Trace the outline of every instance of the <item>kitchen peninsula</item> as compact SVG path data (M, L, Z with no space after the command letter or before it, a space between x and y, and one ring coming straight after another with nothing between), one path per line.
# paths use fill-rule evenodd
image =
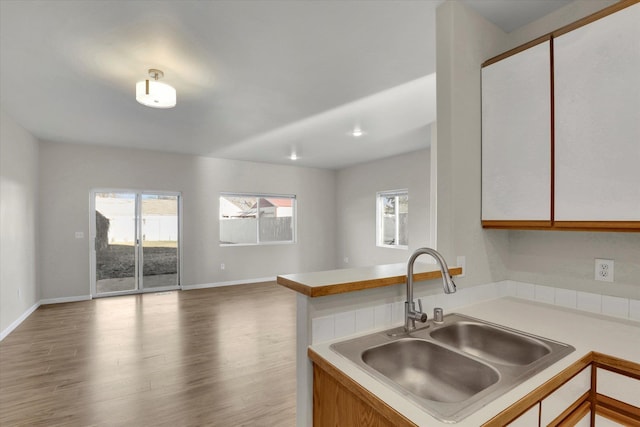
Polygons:
M297 377L298 383L297 426L312 426L313 390L313 366L307 355L318 365L326 368L369 395L372 399L408 421L406 425L429 426L448 425L437 420L397 392L384 385L329 348L331 343L376 330L383 330L401 323L404 287L386 284L382 287L319 297L308 296L314 288L330 286L322 278L332 277L345 279L336 281L336 287L344 289L346 283L352 283L351 277L365 276L363 269L348 270L314 273L280 276L277 283L298 291L298 312ZM461 289L455 294L443 295L440 280L429 279L418 283L416 295L422 296L427 313L434 305L445 306L445 312L456 312L569 344L575 347L576 351L487 405L460 422L460 426L477 426L487 422L521 399L534 399L534 390L557 375L568 377L568 370L585 361L593 351L631 362L636 368L636 379L640 374L640 323L625 319L618 319L516 298L516 288L519 284L506 282ZM639 381L618 375L613 378L606 378L599 383L624 394L616 398L624 401L626 396L640 396L638 389ZM548 399L540 407L565 409L574 401L569 398L558 399L555 393L556 399ZM403 263L395 267L384 267L385 272L404 268ZM628 404L638 408L640 402L626 399ZM458 268L450 268L451 274L461 274ZM530 411L529 416L538 416L537 409ZM422 266L418 272L425 273L429 266ZM378 276L381 284L388 277ZM434 279L441 275L436 270Z

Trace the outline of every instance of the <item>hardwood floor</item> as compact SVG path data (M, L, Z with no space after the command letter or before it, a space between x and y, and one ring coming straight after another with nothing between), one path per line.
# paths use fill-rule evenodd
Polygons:
M270 282L218 288L105 298L82 302L42 306L0 343L0 426L295 426L295 293Z

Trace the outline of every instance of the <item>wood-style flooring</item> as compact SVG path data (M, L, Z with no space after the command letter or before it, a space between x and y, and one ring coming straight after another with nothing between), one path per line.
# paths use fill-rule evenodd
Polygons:
M295 426L295 293L269 282L218 288L105 298L81 302L42 306L0 343L0 426Z

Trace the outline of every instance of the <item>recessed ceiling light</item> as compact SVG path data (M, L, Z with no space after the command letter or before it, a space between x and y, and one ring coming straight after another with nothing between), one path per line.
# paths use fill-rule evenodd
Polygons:
M153 79L149 81L149 79L137 82L136 87L136 100L143 105L154 108L171 108L176 106L176 90L172 86L157 81L165 75L161 70L153 69L149 69L149 76Z
M357 126L348 134L351 135L353 137L358 138L364 136L366 133L358 126Z

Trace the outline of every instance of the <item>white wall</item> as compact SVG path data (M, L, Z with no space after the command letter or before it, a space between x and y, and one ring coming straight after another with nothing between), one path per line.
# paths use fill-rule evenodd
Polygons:
M412 252L416 249L430 244L429 229L430 167L430 149L424 149L419 151L350 167L338 171L336 185L337 229L338 258L336 264L343 268L402 262L406 262ZM380 191L402 189L409 189L409 249L384 248L376 246L376 192ZM427 126L423 134L426 146L429 140L429 130ZM345 256L350 260L345 263Z
M578 0L550 15L510 34L506 34L457 1L447 1L437 11L438 164L438 246L449 259L459 255L467 255L467 277L455 280L457 284L471 285L509 279L538 284L637 299L640 294L640 233L606 233L482 230L480 223L480 150L481 142L480 65L484 60L610 5L612 0ZM611 284L594 280L594 258L611 258L615 260L615 282Z
M640 299L640 233L576 232L555 233L534 231L509 231L509 278L536 284L555 286L595 293L629 298ZM510 47L514 47L600 10L617 2L614 0L578 0L510 34ZM594 258L614 259L614 283L599 282L594 280Z
M42 299L89 295L89 191L94 188L126 188L183 192L183 285L197 285L273 277L279 274L334 269L335 249L334 234L326 231L335 229L335 171L273 165L146 151L44 142L40 144L40 184L41 192L40 238ZM233 192L257 192L291 194L297 195L298 211L298 243L290 245L219 247L218 200L220 191ZM85 239L74 238L75 231L84 231ZM220 263L225 263L225 271L220 269Z
M439 7L436 14L437 60L437 169L437 235L438 249L451 264L455 264L456 256L462 255L466 257L466 277L455 279L458 286L465 287L507 279L506 269L508 238L507 232L497 230L488 232L482 229L480 221L481 217L481 136L480 65L486 59L504 50L507 42L506 34L458 1L447 1Z
M8 331L20 317L36 305L40 298L37 281L37 229L38 209L37 205L38 193L38 142L0 109L0 332Z

